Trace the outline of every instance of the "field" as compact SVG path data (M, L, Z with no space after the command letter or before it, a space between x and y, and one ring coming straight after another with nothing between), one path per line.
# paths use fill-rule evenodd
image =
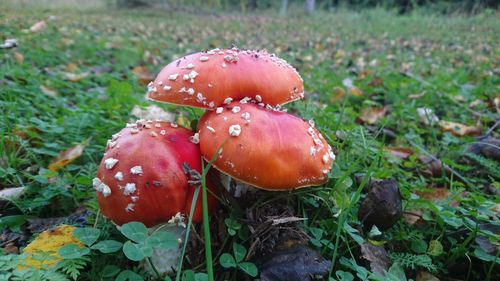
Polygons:
M318 13L310 17L294 12L283 18L271 13L255 14L217 13L153 10L73 9L24 9L0 4L0 43L9 38L17 38L18 47L0 50L0 189L4 192L21 191L23 195L0 199L0 280L114 280L156 279L145 272L141 263L132 260L119 249L107 254L93 248L65 254L59 264L38 269L36 265L27 266L23 248L41 232L63 224L99 229L99 241L115 240L121 243L127 240L114 225L100 214L92 183L108 139L137 117L136 105L143 109L153 104L177 116L177 123L188 127L202 115L202 111L154 103L145 99L146 85L164 65L185 54L215 48L265 49L285 59L299 71L304 81L306 98L286 106L289 112L314 121L337 154L328 184L289 192L261 192L256 200L233 207L224 199L220 211L211 218L213 268L216 280L250 280L267 249L282 249L291 243L305 243L332 263L308 266L311 274L325 275L325 280L471 280L499 280L500 184L498 125L500 110L500 26L497 14L481 14L473 17L447 16L417 13L400 17L379 9L360 12ZM182 280L207 280L202 226L194 226L194 242L188 246ZM257 239L248 226L284 217L304 218L272 227ZM226 252L238 257L237 249L243 249L247 267L228 264ZM382 200L371 209L369 200ZM290 236L290 232L300 232L299 238ZM402 210L397 209L400 196Z

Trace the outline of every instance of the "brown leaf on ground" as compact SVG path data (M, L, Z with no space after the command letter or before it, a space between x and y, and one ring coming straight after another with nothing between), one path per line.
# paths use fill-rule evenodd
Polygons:
M440 279L439 279L430 273L428 272L422 271L417 272L416 281L440 281Z
M89 73L87 72L80 73L78 74L67 72L63 72L63 77L67 80L73 82L78 82L87 77Z
M133 109L131 113L136 117L140 119L151 120L159 120L171 122L175 122L175 120L176 114L169 112L166 111L159 107L155 105L151 105L143 109L136 105Z
M18 64L22 64L24 61L24 56L22 54L18 52L14 52L13 55L15 60Z
M86 146L86 144L79 144L62 152L61 152L58 157L51 162L48 168L50 170L56 172L73 161L81 156Z
M416 191L415 193L422 198L431 201L443 201L449 198L451 194L449 190L448 189L444 187L440 188L435 188L431 187L423 191Z
M37 32L38 32L42 30L46 27L46 25L45 21L41 20L43 21L40 21L36 23L29 28L29 31L34 33Z
M3 248L6 254L19 254L19 250L18 248L14 243L10 242L11 243L7 243Z
M500 139L491 137L488 138L484 139L483 139L472 144L469 148L467 152L475 154L479 154L487 158L492 159L498 161L500 161Z
M423 213L422 210L418 209L411 209L413 210L405 211L403 214L403 220L409 225L413 225L420 221L422 217Z
M145 66L136 66L132 71L136 76L138 78L139 84L143 85L147 85L152 81L156 78L155 77L154 74L149 71Z
M329 100L331 103L335 103L341 100L345 97L345 90L342 88L338 87L334 87L332 92L330 96L329 95Z
M43 85L42 86L41 84L40 89L45 95L52 97L57 97L58 95L58 93L54 90L47 87Z
M78 66L74 63L70 63L65 66L65 70L70 73L74 73L78 70Z
M362 257L369 261L370 265L371 271L379 274L383 275L386 273L383 271L387 271L390 265L390 261L387 255L386 249L382 246L377 246L367 242L365 242L361 247Z
M430 177L441 177L443 173L443 170L446 175L450 175L452 171L451 172L451 168L448 165L444 164L438 159L423 155L421 155L417 157L421 163L427 166L425 170L422 171L423 174Z
M387 152L391 155L397 158L403 159L407 159L412 153L413 155L413 149L408 147L386 147L385 150Z
M363 109L363 110L358 118L357 117L358 122L369 124L375 124L378 120L386 115L388 109L385 107L380 108L370 107L372 108L367 108Z
M362 90L354 86L349 88L349 93L354 96L356 97L360 97L364 95L363 94Z
M451 132L453 135L458 136L476 136L481 135L482 131L481 128L473 126L469 126L459 123L448 121L442 121L444 120L438 122L439 126L443 131L447 132Z

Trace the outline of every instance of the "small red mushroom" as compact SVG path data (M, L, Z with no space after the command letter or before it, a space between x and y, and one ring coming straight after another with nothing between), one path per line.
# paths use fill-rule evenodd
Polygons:
M107 148L98 170L97 176L93 181L93 185L97 192L98 203L103 214L118 225L133 221L139 221L150 227L169 220L178 213L188 216L195 187L189 186L189 178L185 171L187 167L197 172L201 172L201 155L198 145L192 142L193 133L172 123L157 121L139 121L129 125L108 141ZM200 222L202 218L201 195L193 216L193 222ZM208 196L209 210L213 210L217 204L217 200L212 196Z
M235 49L215 49L205 52L201 52L185 56L165 66L154 81L148 87L148 96L151 100L208 109L215 109L231 102L242 100L247 102L252 101L272 106L281 105L303 98L304 94L302 79L296 70L284 60L265 51L241 50Z
M272 191L296 189L304 187L324 184L327 180L335 155L323 136L316 129L312 121L307 122L293 115L264 107L251 103L234 102L216 111L208 111L203 115L198 124L201 153L207 159L211 159L222 145L222 150L212 165L218 170L241 182L263 189Z

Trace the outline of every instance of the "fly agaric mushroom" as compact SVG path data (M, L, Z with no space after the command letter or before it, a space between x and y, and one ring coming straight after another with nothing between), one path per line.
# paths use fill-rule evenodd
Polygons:
M172 123L166 122L140 121L127 126L110 140L93 184L97 192L97 197L102 213L114 222L119 225L132 221L140 221L149 227L168 220L178 213L188 214L194 188L189 187L189 180L182 166L187 164L192 170L201 171L201 162L200 151L197 145L190 141L193 133ZM201 211L201 199L192 217L194 222L200 222L202 218ZM211 196L209 204L213 207L216 199Z
M335 156L331 148L321 134L315 129L312 121L307 122L293 115L267 108L251 103L234 102L219 110L206 112L199 121L198 126L201 152L205 159L211 159L220 147L222 148L213 165L218 170L243 183L263 189L274 191L296 189L304 187L325 184Z
M235 48L226 50L216 49L205 52L201 52L185 56L165 66L154 81L148 85L148 98L156 101L209 109L214 109L234 101L242 100L246 102L251 101L272 106L282 105L304 97L302 79L297 71L290 65L286 61L264 51L240 50Z
M97 192L98 203L103 214L118 225L133 221L141 222L154 231L160 223L183 224L181 213L188 216L195 188L190 186L192 179L190 175L201 172L201 154L198 146L191 141L194 133L173 123L158 121L146 121L140 120L135 123L130 124L108 141L107 148L98 170L97 176L93 181L93 185ZM180 253L176 250L154 251L159 257L153 257L153 262L160 273L165 273L176 267ZM198 198L193 216L193 222L200 222L202 218L201 198ZM208 200L209 213L215 209L217 202L214 196L209 195ZM173 230L170 226L170 231L176 234L182 242L184 230Z

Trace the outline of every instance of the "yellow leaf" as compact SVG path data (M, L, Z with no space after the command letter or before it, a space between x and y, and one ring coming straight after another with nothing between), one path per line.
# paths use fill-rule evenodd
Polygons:
M17 52L14 52L14 58L17 63L22 64L24 61L24 57L21 53Z
M40 85L40 90L45 94L48 96L55 97L59 96L58 95L58 93L54 90L47 87L43 85L41 87Z
M77 71L78 67L75 63L69 63L65 68L67 72L73 73Z
M178 117L177 116L176 123L180 126L186 128L191 129L191 124L190 120L181 113Z
M359 97L361 97L363 94L363 92L358 88L354 86L349 88L349 93L354 96Z
M459 123L448 121L439 121L439 123L438 123L440 127L443 131L451 132L453 135L458 136L474 136L481 135L481 128L473 126L469 126Z
M49 266L53 266L62 259L58 253L59 249L68 244L76 244L82 247L84 246L81 242L74 237L72 233L75 227L67 225L62 225L54 229L47 230L38 235L24 250L24 253L28 254L24 265L28 267L43 268ZM20 266L21 270L25 266Z
M62 152L61 152L57 158L52 161L48 168L50 170L56 172L76 159L81 156L86 145L87 144L79 144Z
M366 108L363 110L358 118L358 121L363 122L361 123L374 124L375 123L387 113L387 107L383 107L381 108Z

